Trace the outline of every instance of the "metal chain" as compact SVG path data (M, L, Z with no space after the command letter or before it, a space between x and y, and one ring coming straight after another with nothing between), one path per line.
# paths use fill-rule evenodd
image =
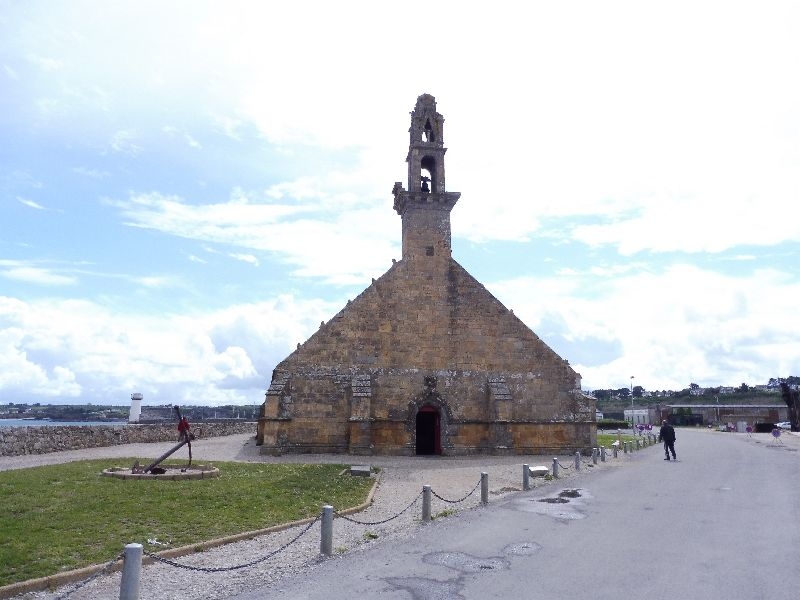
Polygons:
M105 564L103 568L94 574L80 582L71 589L56 598L56 600L63 600L95 579L107 573L112 565L124 557L124 551L117 556L106 564Z
M557 464L563 469L568 470L574 467L574 465L566 466L565 466L562 464L561 464L560 460L556 460Z
M481 484L481 480L479 480L475 487L468 493L463 497L459 499L455 500L450 500L443 497L439 495L431 488L431 494L440 500L448 503L453 504L461 502L465 500L475 492Z
M374 522L363 522L351 518L334 510L333 514L338 517L355 524L372 526L386 523L398 517L404 513L417 503L423 492L420 492L409 505L393 516L383 520Z
M275 555L282 551L295 542L306 533L320 520L319 514L315 519L296 536L284 545L264 556L248 563L227 567L200 567L183 564L159 556L148 551L144 551L145 555L151 558L155 561L175 567L189 570L209 573L224 572L236 570L251 567L265 561Z

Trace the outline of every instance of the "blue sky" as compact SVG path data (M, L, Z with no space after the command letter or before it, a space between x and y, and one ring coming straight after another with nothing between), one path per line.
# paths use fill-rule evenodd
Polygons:
M433 94L445 119L447 189L463 194L452 214L453 256L582 374L584 389L640 385L649 390L764 383L771 377L800 375L798 243L800 226L800 7L791 2L496 2L491 5L457 2L56 2L0 0L0 402L125 404L132 392L143 392L146 404L260 404L275 365L400 257L400 219L392 209L392 183L406 180L409 114L419 93Z

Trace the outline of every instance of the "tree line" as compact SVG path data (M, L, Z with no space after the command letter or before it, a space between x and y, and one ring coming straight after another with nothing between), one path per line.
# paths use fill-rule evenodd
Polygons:
M641 399L647 397L659 397L678 398L695 397L699 395L710 397L718 396L726 386L720 386L703 388L695 383L690 383L688 387L678 391L668 390L656 390L649 392L642 386L625 387L604 389L596 389L592 393L598 401L624 400L632 399ZM774 389L776 393L780 393L784 384L790 388L800 386L800 376L791 376L784 378L769 378L768 387ZM760 393L746 383L742 383L737 387L733 388L733 393L740 396L751 396L755 393Z

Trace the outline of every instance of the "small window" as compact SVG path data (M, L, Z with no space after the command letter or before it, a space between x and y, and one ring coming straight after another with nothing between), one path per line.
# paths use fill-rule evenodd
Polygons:
M429 119L426 119L425 127L422 133L422 141L427 142L435 142L432 127Z

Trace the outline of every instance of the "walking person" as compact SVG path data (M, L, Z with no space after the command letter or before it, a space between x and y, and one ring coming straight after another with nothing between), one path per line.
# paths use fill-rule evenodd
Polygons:
M660 429L658 441L663 441L666 458L664 460L670 461L670 452L673 460L676 460L676 455L674 447L676 436L674 428L665 420L663 420Z

